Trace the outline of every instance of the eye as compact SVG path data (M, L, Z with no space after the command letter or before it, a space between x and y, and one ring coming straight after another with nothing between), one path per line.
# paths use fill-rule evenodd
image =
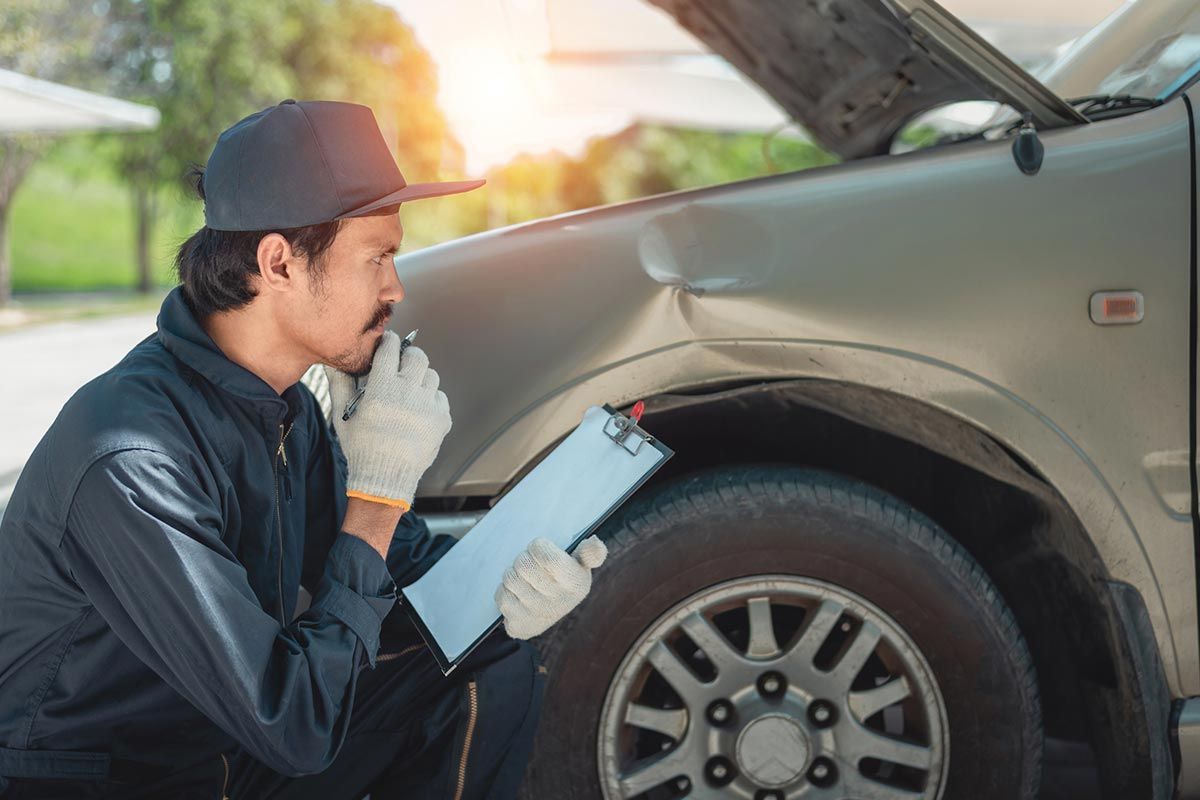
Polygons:
M370 259L375 264L382 266L385 259L390 260L404 248L402 244L394 253L391 251L384 251L374 258Z

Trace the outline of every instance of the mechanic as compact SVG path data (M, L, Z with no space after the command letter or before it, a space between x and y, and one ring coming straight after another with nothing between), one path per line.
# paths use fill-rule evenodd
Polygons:
M410 507L420 478L434 460L451 425L448 403L426 354L416 345L403 352L386 323L405 293L392 261L404 233L397 214L401 202L475 189L482 181L406 185L369 108L349 103L284 101L223 131L197 181L207 223L181 246L175 262L181 282L163 300L155 332L70 398L22 471L0 530L0 797L50 797L373 798L502 798L515 796L532 746L545 676L530 639L567 614L587 593L605 546L591 536L573 556L539 538L509 567L496 598L505 621L450 677L444 677L404 611L393 611L398 590L425 572L455 541L433 535ZM335 402L332 427L300 377L313 363L323 364ZM366 391L349 421L339 411L364 375ZM298 608L301 584L313 595L308 608Z

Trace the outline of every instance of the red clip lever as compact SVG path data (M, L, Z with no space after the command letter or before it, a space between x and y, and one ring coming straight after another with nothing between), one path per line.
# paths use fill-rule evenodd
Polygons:
M635 424L639 424L644 411L645 404L643 400L639 400L633 407L631 411L630 416L633 420Z

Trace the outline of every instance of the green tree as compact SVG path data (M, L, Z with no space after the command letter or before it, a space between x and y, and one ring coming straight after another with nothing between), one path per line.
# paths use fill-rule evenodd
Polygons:
M97 48L104 54L103 68L114 76L118 91L123 97L157 106L162 117L157 130L121 139L117 156L121 175L129 186L135 210L139 291L147 291L152 287L149 243L157 217L158 194L169 184L178 190L189 164L204 163L219 131L240 117L287 95L295 85L283 58L293 27L282 5L215 0L211 2L163 0L112 0L107 17L106 37Z
M5 0L0 6L0 67L24 74L81 88L105 91L107 76L97 68L92 45L104 25L101 16L68 0ZM8 232L8 221L12 200L31 167L52 146L53 140L48 135L0 135L0 308L11 300L11 265Z
M478 216L464 219L464 233L564 212L684 189L714 185L769 174L794 171L835 163L836 158L815 144L803 140L746 133L725 133L635 124L618 134L592 139L579 157L569 157L557 152L536 156L522 155L488 173L490 205L502 211L488 219Z
M436 83L433 63L394 11L367 0L287 0L277 3L246 3L241 0L113 0L109 13L108 69L121 77L118 83L125 97L157 106L163 116L157 130L123 140L119 157L123 174L133 193L137 222L139 289L149 290L151 278L149 243L156 218L158 193L176 187L190 165L204 163L220 132L240 118L287 97L356 101L372 107L393 149L403 142L404 159L421 173L438 173L447 127L434 102Z
M431 180L447 177L447 172L460 176L463 166L462 154L449 132L445 119L436 102L437 87L436 68L432 59L393 9L363 0L296 0L300 28L284 58L294 73L298 93L307 99L329 99L362 103L372 108L391 149L410 181Z

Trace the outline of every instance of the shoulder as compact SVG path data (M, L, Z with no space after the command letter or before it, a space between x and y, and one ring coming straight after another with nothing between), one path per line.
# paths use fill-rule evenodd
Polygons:
M189 376L155 338L148 338L138 345L113 367L83 385L66 403L39 446L47 448L45 464L53 470L49 481L61 500L69 502L75 487L89 468L106 456L114 456L118 461L139 458L146 464L161 459L181 460L194 459L195 448L188 445L194 435L189 429L189 419L201 402ZM194 471L198 464L186 464Z
M196 392L185 371L156 340L147 340L137 346L113 367L84 384L65 404L54 424L60 437L74 442L80 457L97 456L105 452L133 447L153 448L179 433L181 407L194 405Z

